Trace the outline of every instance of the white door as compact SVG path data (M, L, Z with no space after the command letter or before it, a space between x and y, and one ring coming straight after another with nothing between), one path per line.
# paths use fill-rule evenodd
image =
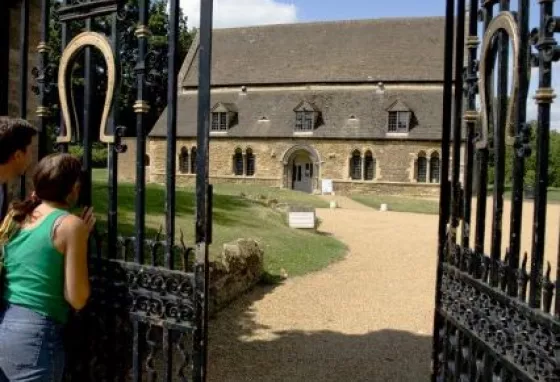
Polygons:
M303 162L295 161L292 171L293 189L304 192L311 193L312 191L313 165L312 163L308 162Z

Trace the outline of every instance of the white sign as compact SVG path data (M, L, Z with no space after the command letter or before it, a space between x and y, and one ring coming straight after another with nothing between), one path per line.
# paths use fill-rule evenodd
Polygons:
M333 183L332 179L322 179L322 194L332 194L333 192Z
M291 228L310 229L315 229L315 212L289 212L289 225Z

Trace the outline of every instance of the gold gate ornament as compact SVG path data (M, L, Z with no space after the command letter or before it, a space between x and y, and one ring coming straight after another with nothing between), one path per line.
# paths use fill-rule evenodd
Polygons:
M79 34L71 40L65 49L60 60L60 66L58 76L59 97L62 111L63 118L66 128L64 134L56 138L58 143L70 143L72 135L72 124L68 102L68 91L66 81L71 62L82 49L88 46L94 47L101 52L105 60L107 67L107 88L100 126L99 138L101 142L111 144L115 142L115 135L106 135L106 129L109 115L112 105L116 83L116 62L110 41L105 35L95 32L87 31Z
M493 67L497 53L497 45L495 41L496 36L499 31L505 31L509 36L513 50L512 54L513 68L513 75L511 87L511 93L507 109L505 130L506 128L506 136L505 142L512 145L516 134L515 127L517 123L516 112L516 102L519 92L519 52L520 48L519 27L513 13L508 11L502 11L490 22L483 38L481 51L480 64L480 71L481 75L479 81L481 114L480 112L481 126L480 135L476 143L476 147L480 149L487 148L488 144L489 126L489 120L492 114L493 100L489 100L488 82L492 83L494 76L492 75ZM527 77L530 77L530 73L526 72Z

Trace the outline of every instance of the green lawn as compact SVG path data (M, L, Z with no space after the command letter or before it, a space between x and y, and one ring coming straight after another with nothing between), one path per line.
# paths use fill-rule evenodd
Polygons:
M318 270L343 257L346 251L344 244L333 238L319 233L291 229L287 226L285 214L281 210L270 208L260 201L264 198L274 198L280 203L311 205L322 208L328 204L319 198L311 195L298 193L292 191L261 187L229 185L217 185L214 194L213 230L214 240L210 250L211 257L220 252L223 244L241 238L253 238L260 242L264 250L265 271L273 276L279 275L283 268L291 277ZM195 201L192 187L178 189L176 195L176 217L177 233L181 228L185 235L187 244L193 244ZM154 238L160 226L165 227L164 207L165 195L165 188L158 185L148 185L146 191L146 224L148 235ZM135 187L130 183L121 182L119 186L118 199L118 216L120 233L126 235L134 235ZM93 189L94 205L102 225L106 219L105 214L108 207L106 171L95 171Z
M393 196L371 195L352 195L351 198L356 201L375 209L379 209L381 204L385 203L389 205L389 210L399 212L406 212L428 214L439 214L439 201L435 200L419 198ZM560 189L554 188L549 188L548 193L548 203L560 203ZM511 187L506 186L506 190L504 194L504 200L511 200ZM492 198L492 188L490 187L488 191L488 196Z
M369 195L352 195L351 198L358 202L375 209L379 209L381 204L387 203L390 211L429 214L439 214L439 202L435 200L429 200L417 198L412 198L393 196Z
M318 208L328 208L330 203L316 196L307 193L284 189L261 186L257 185L239 184L215 184L214 189L215 193L220 195L241 196L245 198L264 201L274 199L281 203L287 203L293 205L303 205ZM107 182L107 170L93 169L93 181L102 184ZM188 192L194 192L194 186L182 186L178 189ZM164 185L156 185L154 184L149 187L165 189Z
M548 189L547 198L549 203L560 203L560 189L551 187L549 188ZM511 200L511 186L505 186L504 198L508 199L506 200ZM488 195L492 197L493 188L491 185L488 189Z

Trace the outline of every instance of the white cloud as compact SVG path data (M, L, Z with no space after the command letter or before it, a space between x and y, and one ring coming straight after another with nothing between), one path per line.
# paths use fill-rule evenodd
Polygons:
M263 0L214 0L214 13L213 24L215 28L221 28L260 25L286 23L296 22L297 18L297 9L293 1ZM184 14L188 16L188 23L189 27L198 27L200 18L200 0L181 0L181 4Z

